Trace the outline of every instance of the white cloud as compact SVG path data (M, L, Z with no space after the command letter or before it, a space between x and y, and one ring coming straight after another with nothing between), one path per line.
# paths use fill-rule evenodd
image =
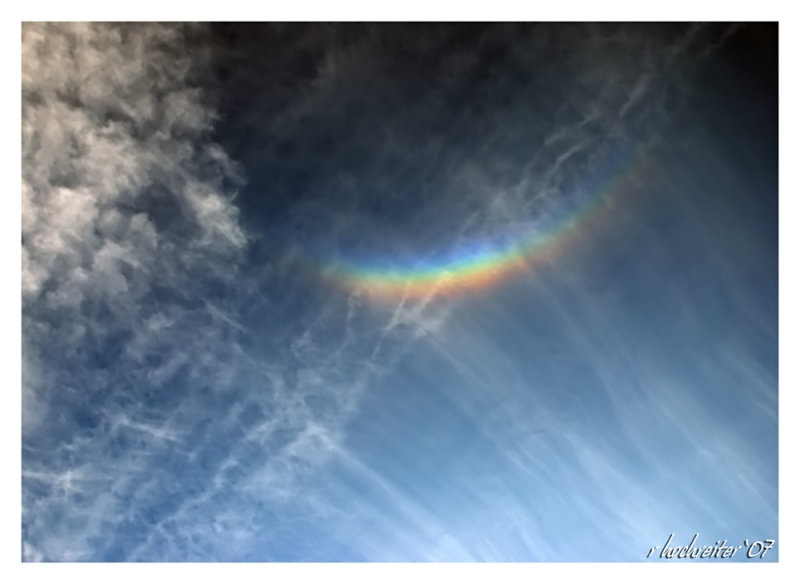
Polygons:
M190 373L226 368L226 348L219 331L204 313L186 300L211 277L224 286L235 274L239 254L246 241L228 185L240 181L235 165L210 138L214 114L201 90L190 79L193 64L186 47L188 26L25 23L22 29L22 145L23 437L28 450L23 458L24 473L23 538L25 559L86 559L98 553L96 537L122 512L131 512L122 503L142 477L141 456L146 448L152 455L180 440L181 434L165 425L168 412L157 414L147 402L149 395L187 365L187 354L203 357L188 363ZM29 483L48 466L58 476L69 476L79 463L86 478L69 495L56 487L64 481L39 476L39 488ZM71 421L70 416L85 416L82 422ZM51 450L40 450L49 441Z

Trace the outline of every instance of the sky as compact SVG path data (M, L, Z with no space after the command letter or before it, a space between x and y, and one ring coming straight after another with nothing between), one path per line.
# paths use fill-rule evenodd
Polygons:
M22 229L21 545L23 562L345 562L700 562L660 556L665 544L742 546L729 561L778 561L778 26L763 24L77 24L27 23L22 25ZM763 557L746 558L750 543L776 540Z

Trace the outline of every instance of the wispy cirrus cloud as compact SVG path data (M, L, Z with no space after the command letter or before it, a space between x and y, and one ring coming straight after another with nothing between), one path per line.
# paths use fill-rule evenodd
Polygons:
M174 25L26 24L23 28L23 551L24 560L521 560L602 559L618 538L648 539L672 519L685 529L707 500L696 488L727 477L714 457L723 455L736 473L731 486L711 490L734 503L737 487L753 494L755 508L736 528L753 526L775 506L769 493L771 461L756 465L754 451L688 385L674 391L680 401L663 398L673 384L688 383L654 355L663 349L699 379L716 384L738 377L758 389L758 400L735 400L726 415L752 407L774 422L774 380L750 344L724 339L722 319L705 320L708 298L691 287L704 269L715 265L732 291L724 300L741 308L769 347L773 321L725 258L724 228L680 220L667 243L658 239L664 228L642 209L689 217L693 198L664 196L665 176L656 174L630 208L608 204L609 230L589 233L569 256L479 296L403 295L378 303L359 287L326 280L319 272L335 260L417 261L538 227L560 208L594 197L618 160L677 160L672 138L714 146L701 135L676 130L701 68L739 29L714 26L552 25ZM698 366L674 347L687 339L656 318L661 343L625 318L631 298L650 319L660 300L677 323L705 322L685 329L720 348ZM685 469L658 442L667 433L688 449L702 427L716 434ZM687 481L685 486L647 491L671 473ZM699 273L668 277L677 256ZM760 247L744 255L751 270L765 253ZM634 240L640 264L620 251ZM734 211L719 224L739 225ZM691 501L681 511L673 495ZM722 525L710 512L704 525Z
M258 285L241 270L248 239L233 198L242 182L239 168L211 137L216 114L200 82L204 62L187 48L203 27L168 25L25 24L23 28L23 507L24 560L156 559L210 553L206 547L186 548L180 537L190 523L203 520L189 514L204 502L223 495L233 504L220 512L241 520L247 508L236 507L238 481L259 466L279 480L256 500L277 496L291 485L295 472L325 459L323 444L336 432L357 391L347 374L340 379L343 391L332 391L334 362L314 364L309 353L319 341L313 325L305 331L306 345L292 364L283 358L287 347L240 321L242 293ZM212 538L221 519L202 531ZM260 348L252 346L254 334L266 341ZM219 537L230 538L228 528Z

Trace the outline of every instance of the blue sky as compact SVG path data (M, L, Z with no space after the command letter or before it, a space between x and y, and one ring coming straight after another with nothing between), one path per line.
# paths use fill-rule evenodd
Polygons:
M22 560L28 561L646 561L647 552L673 534L677 543L778 539L778 362L777 27L773 25L262 25L29 25L22 26ZM335 267L343 261L410 273L416 265L553 225L550 218L588 207L570 229L552 233L553 245L525 257L530 267L485 287L378 297L370 281L347 279ZM777 543L764 560L778 560Z

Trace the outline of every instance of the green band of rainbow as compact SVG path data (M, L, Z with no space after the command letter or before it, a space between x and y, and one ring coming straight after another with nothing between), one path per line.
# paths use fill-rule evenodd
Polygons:
M535 266L553 260L563 249L587 228L592 219L601 215L601 210L609 207L612 198L623 190L622 185L629 176L639 156L635 154L626 157L601 179L594 181L594 185L573 209L562 213L560 218L532 228L514 240L492 246L486 245L476 249L464 250L436 260L421 261L404 265L388 260L379 264L344 260L328 260L319 268L325 277L353 291L364 293L375 299L422 298L486 289L517 276L530 273Z

